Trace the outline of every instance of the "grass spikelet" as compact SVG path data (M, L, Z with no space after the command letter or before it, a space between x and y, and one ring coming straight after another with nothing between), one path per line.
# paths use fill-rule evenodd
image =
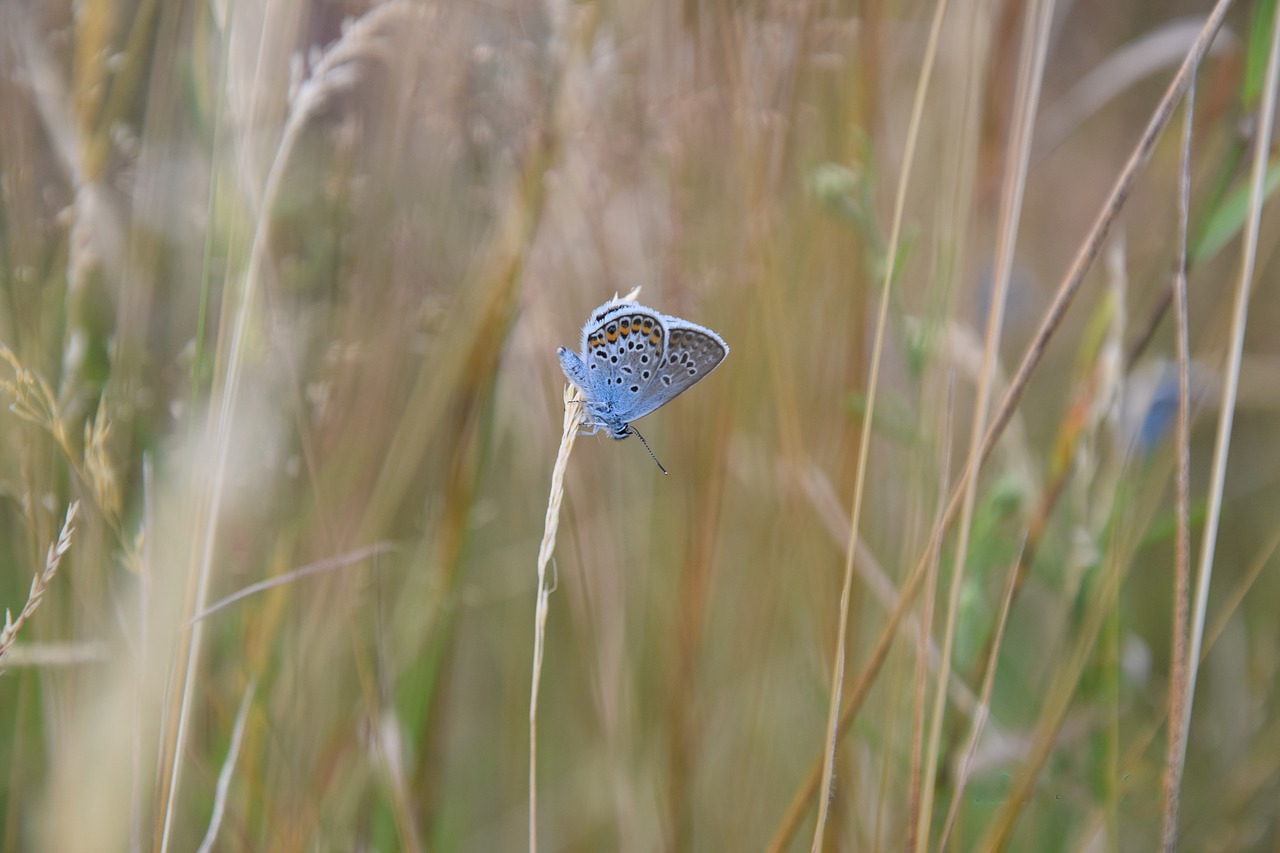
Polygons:
M73 501L68 507L67 513L57 540L49 546L43 570L33 577L27 599L16 619L12 617L10 612L6 607L4 627L0 631L0 667L3 666L5 656L16 639L18 633L22 627L38 608L61 563L62 558L71 546L71 538L74 531L74 521L79 508L79 501Z

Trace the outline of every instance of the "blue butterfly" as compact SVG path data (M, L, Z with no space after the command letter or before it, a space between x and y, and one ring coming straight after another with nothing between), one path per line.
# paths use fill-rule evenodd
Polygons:
M582 427L591 434L603 429L616 440L638 434L630 423L656 410L705 377L724 360L730 349L716 333L699 325L667 315L628 300L613 299L598 308L583 327L580 354L561 346L557 352L564 375L580 390L585 405Z

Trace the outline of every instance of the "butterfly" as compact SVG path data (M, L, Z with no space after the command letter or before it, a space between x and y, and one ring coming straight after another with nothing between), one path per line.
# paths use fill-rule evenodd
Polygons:
M708 375L726 358L730 348L715 332L686 320L662 314L628 299L614 299L596 309L583 328L579 354L560 346L557 353L564 375L579 389L585 405L581 426L591 435L602 429L616 440L639 434L630 423L654 411Z

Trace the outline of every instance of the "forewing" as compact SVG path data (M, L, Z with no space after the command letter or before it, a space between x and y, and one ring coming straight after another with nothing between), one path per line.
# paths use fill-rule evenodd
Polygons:
M654 379L658 363L663 359L666 343L663 325L657 313L633 303L620 303L593 316L594 326L584 330L583 359L593 393L603 402L612 402L616 414L625 421L631 419L635 402Z

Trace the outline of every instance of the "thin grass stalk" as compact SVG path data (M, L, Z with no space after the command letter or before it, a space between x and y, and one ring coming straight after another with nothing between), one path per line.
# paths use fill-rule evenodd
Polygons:
M250 681L242 698L233 727L230 745L215 786L214 805L206 833L198 849L198 853L209 853L213 848L225 813L227 796L242 742L248 714L256 688L256 679Z
M1105 849L1120 850L1121 809L1118 788L1121 741L1120 680L1120 644L1121 630L1120 601L1118 595L1103 625L1094 656L1100 694L1098 698L1098 715L1101 733L1101 742L1097 763L1102 777L1100 795L1104 803L1106 818L1102 844Z
M897 789L894 783L900 759L897 750L883 750L879 760L879 772L873 783L875 794L875 810L863 835L871 841L867 846L873 849L879 849L886 834L892 818L898 810ZM894 678L886 689L888 707L897 707L902 703L904 690L908 688L918 691L917 677L913 674L910 680L899 677ZM893 714L887 722L884 731L884 743L896 743L898 739L899 715ZM906 721L907 726L915 725L915 714ZM918 656L913 670L922 666ZM913 733L908 729L909 737Z
M191 623L204 619L227 607L254 595L311 576L354 565L367 559L398 550L396 546L389 542L379 542L338 555L317 561L256 583L251 584L217 601L191 617Z
M1004 313L1032 145L1033 132L1047 52L1049 28L1053 16L1054 0L1042 0L1031 7L1024 26L1015 102L1017 114L1010 130L1009 147L996 246L996 261L984 347L983 363L978 381L970 437L969 459L977 457L987 419L1003 327ZM963 483L964 495L960 517L939 671L949 673L965 573L972 518L976 501L978 476L974 465ZM918 817L917 844L927 848L932 815L938 762L946 704L945 682L939 682L935 695L925 761L924 787Z
M1025 807L1033 801L1034 792L1063 733L1063 726L1076 699L1083 672L1099 657L1095 650L1117 605L1120 591L1149 530L1153 516L1168 485L1169 465L1162 469L1162 476L1139 480L1140 492L1129 494L1126 481L1120 480L1119 489L1125 492L1115 499L1114 506L1136 508L1132 517L1113 517L1110 509L1103 516L1111 535L1107 550L1099 564L1095 582L1088 587L1087 598L1067 652L1055 661L1052 682L1044 692L1045 697L1027 746L1021 751L1024 759L1004 793L1003 800L974 849L983 850L1007 849L1015 826Z
M115 659L112 647L104 641L85 641L81 642L36 642L16 643L7 649L3 663L5 671L17 668L46 669L69 668L110 663Z
M930 561L924 596L918 621L918 633L912 711L907 820L907 850L919 849L920 842L917 834L923 759L924 706L927 693L925 676L932 647L930 642L936 596L937 572L940 560L936 559ZM951 467L953 428L955 376L952 372L948 378L946 416L944 430L943 454L939 471L935 526L944 510L949 488L948 479ZM940 684L949 683L952 674L938 669Z
M843 547L848 538L848 521L829 481L820 469L810 466L799 478L809 501L819 513L832 540L839 547ZM859 542L855 559L855 569L859 574L859 579L870 591L874 600L889 614L898 606L900 592L879 561L863 542ZM900 636L916 645L918 653L925 653L930 673L938 673L939 650L930 636L923 635L926 646L920 648L919 618L909 615L899 624ZM971 715L977 703L977 696L971 691L963 678L954 672L946 674L951 703L967 715ZM945 500L949 493L939 495L939 501ZM938 520L936 512L932 523L936 525Z
M153 541L155 537L155 490L153 465L150 454L144 454L142 461L142 510L140 559L137 598L138 626L138 644L134 666L131 766L131 851L141 851L143 847L144 795L142 790L143 766L144 723L148 715L146 710L151 700L151 628L152 614L150 609L154 563L153 556Z
M1218 0L1184 61L1167 88L1087 234L1044 315L986 431L978 458L968 458L960 482L969 476L969 469L984 463L1007 428L1052 337L1056 333L1133 186L1189 82L1191 71L1200 64L1233 1ZM903 618L920 590L929 563L960 507L961 490L957 485L925 549L903 585L901 595L841 713L840 731L852 722L878 674ZM815 766L798 788L767 849L782 850L796 830L822 778L822 766Z
M1280 527L1277 527L1272 536L1231 593L1225 597L1225 602L1217 618L1205 632L1206 640L1200 656L1201 663L1205 659L1217 640L1226 628L1228 622L1233 617L1251 588L1274 553L1280 549Z
M1234 0L1218 0L1179 69L1167 88L1114 184L1048 307L1011 380L984 439L981 456L966 463L966 468L979 464L989 455L1012 417L1050 341L1058 329L1131 191L1143 166L1147 163L1157 142L1205 55Z
M988 656L979 704L972 721L970 736L958 768L954 790L938 846L939 851L944 851L954 825L977 750L977 746L989 716L991 695L993 691L996 669L1008 616L1013 602L1014 591L1027 541L1025 531L1017 554L1011 562L1007 573L1001 606Z
M1003 803L988 825L975 850L1001 850L1007 848L1011 834L1023 807L1031 801L1032 791L1052 750L1077 690L1081 676L1092 658L1095 648L1116 605L1121 585L1137 545L1136 541L1116 545L1102 564L1096 589L1090 597L1073 645L1066 656L1054 667L1058 677L1049 688L1027 749L1025 762L1013 779Z
M222 510L228 461L236 420L250 324L270 240L272 211L295 146L310 119L332 95L352 82L348 64L377 41L376 28L388 17L408 7L395 1L375 8L350 27L338 41L323 54L308 78L297 90L262 188L257 221L231 326L225 370L209 413L214 439L212 481L201 503L204 521L193 541L192 555L196 572L194 593L187 598L187 619L206 608L216 537ZM166 761L161 778L167 778L159 846L161 853L166 853L171 836L177 790L180 782L185 739L203 635L203 622L198 620L184 636L184 646L176 657L175 681L182 684L175 725L165 749Z
M544 531L537 557L537 585L535 615L534 651L532 667L529 721L529 850L536 853L537 844L537 713L539 690L545 644L546 621L551 588L547 586L546 571L554 552L564 489L564 479L570 454L578 433L582 417L582 404L572 384L565 386L564 395L565 411L562 437L552 474L550 493L544 525Z
M196 564L195 592L190 601L188 617L205 609L212 568L214 547L221 515L227 467L239 398L245 346L252 306L256 300L261 266L268 242L271 202L278 192L287 160L304 122L289 121L266 181L260 214L235 315L224 382L211 413L215 436L213 478L205 503L205 520L199 535L194 540ZM197 621L192 626L176 674L182 682L176 727L168 750L169 760L167 793L165 797L160 846L161 853L167 852L171 834L176 796L182 768L183 748L203 635L203 621Z
M1190 159L1195 99L1194 77L1184 105L1184 125L1179 177L1177 255L1173 287L1173 298L1178 388L1175 446L1176 460L1176 522L1170 682L1167 712L1168 717L1166 763L1163 784L1164 807L1163 812L1162 847L1168 853L1176 849L1179 797L1185 757L1184 728L1186 682L1188 669L1187 624L1189 616L1190 528L1190 434L1189 341L1187 295L1187 242L1190 188Z
M1129 286L1126 233L1121 230L1107 248L1104 266L1107 280L1103 304L1106 327L1096 352L1090 359L1093 392L1077 439L1072 441L1073 455L1060 457L1063 467L1076 469L1073 475L1082 493L1091 494L1090 505L1085 511L1084 522L1091 538L1096 541L1108 537L1107 530L1117 514L1117 504L1122 504L1124 456L1116 455L1105 461L1097 454L1098 433L1110 418L1116 417L1125 394L1124 375L1124 331L1127 326L1127 294ZM1120 604L1118 596L1104 621L1094 657L1099 685L1098 708L1102 734L1098 763L1102 774L1101 795L1108 806L1107 842L1111 849L1120 849L1120 812L1117 785L1121 737L1120 728L1120 653L1121 621Z
M1215 619L1205 634L1206 640L1201 650L1200 661L1207 659L1228 622L1233 618L1248 592L1280 545L1280 527L1264 546L1221 607ZM1138 778L1138 771L1146 761L1148 747L1160 728L1168 721L1166 705L1165 711L1149 720L1138 734L1128 738L1129 748L1121 765L1122 771L1118 776L1117 795L1122 796L1129 792L1133 786L1125 781ZM1079 837L1091 840L1101 826L1105 819L1100 815L1093 818Z
M219 198L220 152L224 131L225 103L228 84L230 39L226 31L229 21L224 21L223 37L218 54L218 93L212 116L208 193L205 215L208 222L214 222ZM213 260L216 238L215 229L209 227L206 231L202 251L202 257L195 331L193 341L193 353L189 403L193 408L197 405L201 376L200 366L204 363L206 330L209 311Z
M1265 180L1272 138L1277 82L1280 77L1280 15L1273 15L1270 49L1258 124L1255 134L1248 216L1245 225L1240 272L1235 295L1229 350L1215 441L1207 511L1197 576L1188 660L1189 668L1185 686L1184 711L1181 723L1179 766L1185 762L1185 752L1193 706L1205 620L1224 491L1227 457L1229 452L1247 319L1249 298L1253 284L1262 206L1265 199Z
M919 850L921 843L918 838L923 766L925 716L926 678L930 628L933 618L936 596L937 570L940 560L931 561L925 585L918 623L918 636L913 695L907 801L907 850ZM939 678L947 677L940 673Z
M850 600L854 574L854 564L868 461L892 282L906 203L906 194L912 170L928 89L948 0L939 0L931 25L904 146L903 164L896 192L891 230L887 247L879 310L873 343L863 428L860 434L860 444L855 478L849 541L845 550L845 563L839 611L839 622L832 669L832 688L824 737L824 749L818 813L811 850L816 853L822 849L838 736Z

